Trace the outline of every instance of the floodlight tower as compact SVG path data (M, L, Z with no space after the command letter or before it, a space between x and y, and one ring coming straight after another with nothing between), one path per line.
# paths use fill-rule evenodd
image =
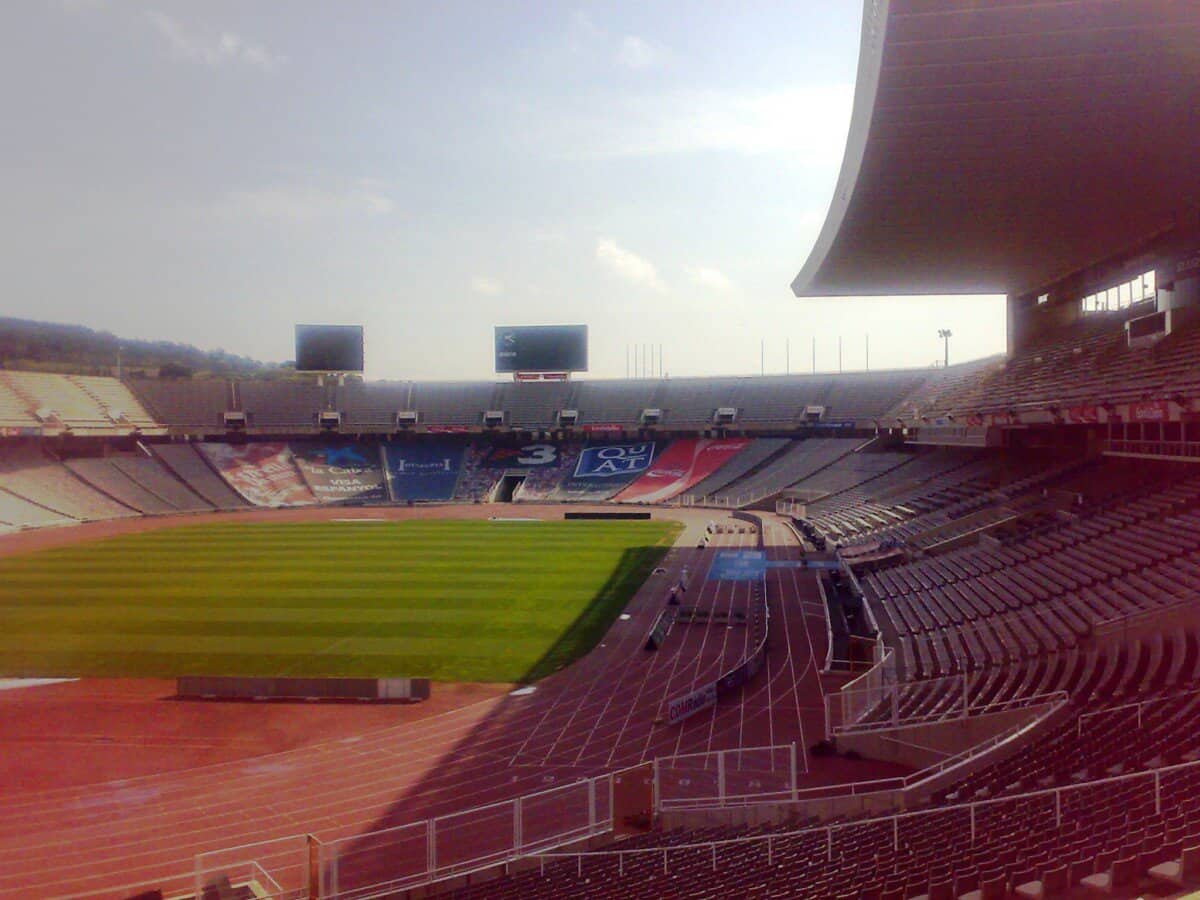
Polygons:
M938 337L944 340L944 367L948 367L948 350L949 340L952 336L952 331L949 329L938 329Z

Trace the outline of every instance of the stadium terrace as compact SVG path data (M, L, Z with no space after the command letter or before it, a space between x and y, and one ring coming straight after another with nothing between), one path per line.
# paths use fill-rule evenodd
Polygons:
M8 735L0 896L364 898L756 897L831 898L1185 897L1200 886L1200 175L1200 5L1158 0L1018 4L868 0L850 136L833 203L816 244L791 286L798 297L1001 291L1009 298L1005 356L921 370L726 378L541 379L475 382L122 378L0 370L0 676L83 678L0 693L4 721L118 722L69 744L45 733ZM207 676L198 699L165 701L141 679ZM304 717L306 737L265 751L254 741L289 717ZM260 700L297 692L326 702L246 703L214 698L230 681Z

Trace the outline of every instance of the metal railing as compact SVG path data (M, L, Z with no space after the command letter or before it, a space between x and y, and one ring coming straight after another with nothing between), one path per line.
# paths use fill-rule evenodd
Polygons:
M774 865L776 848L782 842L801 842L806 838L812 839L813 848L822 846L827 862L835 859L838 842L844 838L853 845L868 830L883 826L891 829L893 851L901 848L901 825L945 818L961 824L963 837L970 847L976 845L980 829L979 818L988 811L1003 805L1020 807L1019 812L1035 815L1039 812L1048 820L1053 819L1056 828L1062 826L1065 804L1067 814L1080 812L1069 807L1078 797L1077 806L1087 804L1089 791L1097 796L1094 804L1098 807L1108 800L1116 785L1131 786L1143 793L1143 799L1153 800L1155 812L1162 813L1164 783L1178 781L1180 790L1194 790L1193 783L1200 780L1200 760L1043 790L860 819L848 822L718 840L648 848L531 854L539 863L544 874L546 864L562 860L575 860L577 874L582 878L586 863L602 862L610 872L614 860L619 874L623 874L627 859L662 858L662 873L670 874L672 856L686 858L682 865L693 865L697 853L709 852L713 860L713 871L717 871L717 850L724 848L763 848L769 865ZM1011 821L1017 813L1009 812L1006 817Z
M1111 439L1104 442L1102 449L1104 453L1129 454L1200 460L1200 442L1157 440L1135 440Z

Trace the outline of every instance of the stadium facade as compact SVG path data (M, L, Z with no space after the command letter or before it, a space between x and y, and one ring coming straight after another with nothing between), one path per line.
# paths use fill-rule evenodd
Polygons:
M1200 855L1200 749L1194 724L1200 698L1200 238L1200 171L1191 159L1200 143L1200 5L1159 0L967 4L943 0L867 0L849 145L827 222L792 288L800 296L991 292L1009 297L1007 357L923 372L597 382L290 384L103 379L0 372L0 522L12 530L107 518L258 506L518 500L708 505L782 515L814 561L828 636L826 733L807 756L853 754L909 768L905 777L830 786L802 783L793 764L785 796L748 783L738 801L668 809L658 796L640 835L615 839L631 823L596 816L593 782L586 854L565 831L533 853L518 840L471 867L442 872L427 839L411 872L382 852L361 887L412 885L458 897L771 895L792 897L1051 896L1086 887L1119 896L1183 890ZM763 590L773 614L798 604L763 555ZM329 892L328 867L310 889Z

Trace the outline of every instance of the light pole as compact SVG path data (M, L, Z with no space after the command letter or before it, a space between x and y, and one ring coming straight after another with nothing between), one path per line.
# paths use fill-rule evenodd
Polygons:
M948 367L948 350L949 340L952 336L952 331L949 329L939 329L938 334L939 338L943 339L945 348L944 355L944 367Z

